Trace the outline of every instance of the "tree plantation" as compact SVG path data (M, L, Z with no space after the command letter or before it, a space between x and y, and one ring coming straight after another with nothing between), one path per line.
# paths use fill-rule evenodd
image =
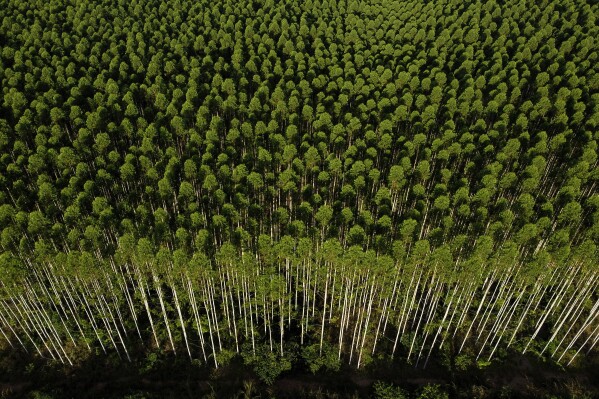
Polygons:
M457 364L484 366L511 353L529 353L565 367L578 364L599 348L599 67L599 3L587 0L502 1L414 0L217 0L93 0L6 0L0 10L0 341L6 346L52 362L75 366L88 354L117 354L123 362L164 353L219 368L238 356L268 385L301 362L313 373L347 367L363 368L379 359L395 359L421 369L448 352Z

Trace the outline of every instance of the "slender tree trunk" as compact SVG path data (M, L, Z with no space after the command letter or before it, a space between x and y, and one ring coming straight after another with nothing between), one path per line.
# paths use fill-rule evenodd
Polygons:
M152 272L154 282L154 286L158 295L158 297L165 325L169 338L172 348L174 354L176 355L176 350L169 325L169 321L167 316L166 309L164 304L163 295L160 282L157 276Z
M199 313L197 303L191 281L188 275L187 278L187 288L191 306L194 317L196 324L196 326L198 333L203 356L205 362L207 362L207 359L205 351L204 342L203 331L201 325Z

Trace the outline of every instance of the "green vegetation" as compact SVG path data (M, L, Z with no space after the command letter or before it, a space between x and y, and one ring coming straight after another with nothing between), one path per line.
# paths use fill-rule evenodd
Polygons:
M396 387L391 384L388 384L381 381L376 381L373 385L373 396L377 399L406 399L407 397L405 392L400 388Z
M268 385L296 366L321 374L398 359L422 369L437 358L460 370L488 366L512 353L530 353L564 366L580 363L599 343L599 165L596 146L599 139L599 3L584 0L506 1L329 0L279 1L6 0L0 10L0 340L19 351L67 365L77 365L101 352L126 362L144 358L144 369L152 370L168 353L217 368L241 359ZM421 398L448 397L433 384L419 393ZM396 386L378 385L381 397L404 395Z

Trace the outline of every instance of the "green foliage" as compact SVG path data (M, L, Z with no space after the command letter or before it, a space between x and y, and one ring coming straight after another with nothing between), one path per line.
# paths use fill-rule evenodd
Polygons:
M474 359L472 355L468 353L464 353L455 357L454 361L456 370L461 371L466 371L472 367L477 364Z
M280 353L271 351L268 345L262 344L256 347L254 352L251 347L247 344L241 354L245 364L252 367L258 378L268 385L272 385L275 381L283 372L291 370L295 357L293 351L290 351L282 355Z
M449 399L448 393L443 390L439 385L433 385L426 385L421 391L417 398L418 399Z
M51 241L58 251L69 251L85 231L85 246L109 255L115 250L109 239L130 232L161 245L191 250L190 241L204 230L215 243L231 239L241 227L251 235L270 234L275 240L286 234L338 239L345 245L360 245L386 252L380 234L409 243L426 238L438 246L463 233L475 236L490 228L504 240L514 239L525 258L538 246L550 246L557 262L567 261L568 244L578 244L592 232L592 204L585 201L596 188L597 139L592 135L596 104L593 41L598 27L590 20L578 21L575 15L594 15L594 6L580 0L550 19L551 10L511 0L502 4L490 3L479 11L473 4L431 5L420 11L409 2L388 4L349 2L347 7L327 3L311 6L286 1L257 10L240 1L217 9L201 3L185 3L173 8L101 1L95 6L82 4L75 19L66 3L49 13L49 3L35 4L39 17L24 12L14 0L3 7L0 17L14 22L1 28L4 38L0 76L5 90L0 123L2 149L11 153L0 160L1 187L0 206L14 206L0 218L4 248L15 252L20 244L10 237L24 233ZM330 24L349 17L354 28L341 38ZM146 21L158 21L169 28L154 36L155 29L137 22L142 12ZM65 32L54 14L63 15L74 29ZM142 210L162 210L154 221ZM438 19L437 33L430 34L430 22ZM537 224L542 216L549 218L542 232ZM545 203L554 208L550 214L540 215ZM61 35L46 34L30 42L40 32L58 31ZM196 15L200 18L184 22L184 15ZM251 250L256 240L243 240ZM476 27L465 22L479 18ZM117 16L120 24L108 23Z
M223 367L227 366L231 361L237 354L233 351L224 349L226 350L219 351L216 357L218 364Z
M303 348L301 352L302 357L311 372L315 374L323 369L331 372L338 371L341 365L334 347L327 343L323 343L322 351L317 343Z
M143 365L140 367L140 371L145 372L150 372L161 366L162 361L158 353L154 352L149 352L151 353L148 353Z
M400 388L395 386L392 384L386 383L382 381L376 381L373 385L373 397L377 399L408 399L407 393Z
M54 397L53 395L40 391L32 391L34 392L30 392L28 397L32 399L53 399Z

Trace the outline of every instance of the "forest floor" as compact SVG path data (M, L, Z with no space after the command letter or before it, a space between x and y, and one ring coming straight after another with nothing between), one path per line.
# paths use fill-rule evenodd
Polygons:
M191 364L187 359L170 357L159 359L150 366L144 362L125 363L109 356L99 355L79 364L77 368L64 368L41 360L32 362L27 356L0 349L0 398L173 398L177 399L211 397L215 398L250 397L306 398L315 397L371 397L373 384L378 380L397 385L410 392L416 392L427 384L439 384L454 398L541 398L545 397L582 398L599 397L599 357L595 356L576 368L563 368L530 355L511 354L483 368L475 367L460 371L433 361L425 370L400 362L374 362L362 370L346 367L335 373L321 372L314 375L299 367L283 374L270 388L260 383L253 372L237 356L226 366L216 370ZM252 386L253 395L245 396L249 381Z

